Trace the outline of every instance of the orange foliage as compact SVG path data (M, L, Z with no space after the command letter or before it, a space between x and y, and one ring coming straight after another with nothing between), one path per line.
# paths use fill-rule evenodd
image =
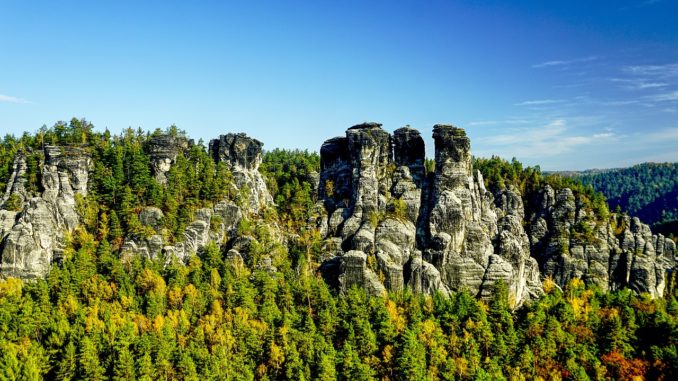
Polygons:
M606 366L614 379L627 380L635 379L638 380L644 380L648 367L647 362L640 359L627 359L621 354L615 351L609 353L602 356L601 360Z

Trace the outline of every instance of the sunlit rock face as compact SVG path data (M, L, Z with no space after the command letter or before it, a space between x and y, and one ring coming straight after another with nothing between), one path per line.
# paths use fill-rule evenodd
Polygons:
M585 243L573 232L574 225L586 220L588 212L581 207L567 187L556 192L548 186L538 193L537 207L526 208L521 190L511 186L490 192L486 189L482 175L473 169L470 140L463 129L441 124L432 127L435 146L435 169L431 174L426 171L424 142L418 131L409 127L400 128L391 135L377 123L364 123L349 128L344 136L327 140L321 147L321 169L318 193L326 217L313 221L325 237L326 250L321 269L328 281L344 290L357 285L375 294L408 287L417 292L430 293L466 290L482 298L489 298L496 283L501 280L508 286L511 305L517 306L542 294L542 281L549 276L562 288L572 279L577 277L606 291L626 287L655 296L662 296L667 271L675 266L675 244L662 236L653 236L648 227L636 219L618 217L593 226L596 240Z
M183 154L188 148L189 142L186 138L169 134L158 134L151 137L147 144L146 149L150 157L153 176L159 184L164 185L167 183L167 174L179 155Z
M604 290L615 290L626 287L630 288L639 293L647 293L654 297L663 296L667 280L666 273L675 267L676 248L673 241L661 235L653 235L648 225L644 224L634 217L612 215L608 220L601 222L575 198L571 190L566 188L556 191L547 185L536 197L535 202L537 206L529 218L529 230L532 252L539 262L542 275L552 277L557 284L563 287L573 278L581 279L590 284L594 284ZM577 233L583 225L590 233L586 236Z
M238 189L246 193L248 207L252 213L257 213L267 206L272 205L273 200L267 188L263 177L258 170L262 160L262 151L263 143L242 133L230 133L225 135L221 135L218 139L211 140L209 144L209 153L217 163L222 162L226 164L232 172L235 184Z
M473 172L470 150L470 141L463 130L449 125L435 125L433 134L436 148L435 173L426 174L424 141L417 130L407 127L396 130L392 136L375 123L365 123L347 129L346 137L333 138L324 143L321 150L320 198L324 200L328 217L325 229L328 245L342 248L322 266L329 272L340 274L338 284L344 289L357 285L379 292L384 289L399 290L409 287L419 292L432 293L466 289L479 296L489 296L494 283L501 279L509 285L516 304L539 294L540 286L537 262L529 256L529 240L522 227L522 202L510 204L498 214L493 195L484 188L482 176Z
M76 196L87 197L88 172L91 162L90 156L85 149L78 147L67 147L45 146L41 177L42 194L29 196L24 187L26 167L23 155L18 155L6 192L7 198L3 198L3 204L13 194L24 202L20 212L0 210L0 269L3 275L31 279L45 276L49 270L52 262L62 254L64 233L71 231L80 223L76 208Z

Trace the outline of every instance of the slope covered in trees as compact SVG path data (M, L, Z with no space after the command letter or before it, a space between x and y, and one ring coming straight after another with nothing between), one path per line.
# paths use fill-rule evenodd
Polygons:
M262 243L250 252L251 256L271 255L275 271L229 260L218 244L209 244L183 264L170 257L119 257L123 236L147 233L138 212L149 205L163 210L163 230L169 243L177 240L197 209L225 199L238 203L244 195L232 191L229 169L209 159L205 145L198 141L169 169L167 186L159 186L151 175L149 155L143 148L154 135L128 129L120 135L95 132L88 122L75 120L19 138L6 137L0 147L0 182L7 183L14 155L21 150L36 162L27 166L27 185L39 193L42 144L85 144L93 159L89 194L77 202L82 224L66 237L63 257L44 278L26 282L13 278L0 279L0 379L144 380L273 379L309 380L566 379L675 379L678 375L678 293L668 293L664 299L654 299L625 290L609 293L574 279L562 291L549 279L544 280L544 296L513 311L509 306L506 285L497 283L491 299L482 301L462 291L448 296L414 294L408 290L371 298L359 287L340 294L324 281L317 269L323 253L319 234L306 223L313 218L319 157L313 152L275 150L265 153L261 169L277 205L274 209L241 221L238 232L250 234ZM599 194L569 179L543 177L539 170L495 158L475 161L491 187L509 183L528 190L546 182L556 187L569 186L591 203L591 208L607 209ZM282 226L287 237L285 246L269 245L272 226ZM182 135L174 127L164 133Z
M612 210L618 208L640 218L653 226L656 231L668 234L678 235L678 163L644 163L629 168L595 171L574 172L572 176L584 183L605 194Z

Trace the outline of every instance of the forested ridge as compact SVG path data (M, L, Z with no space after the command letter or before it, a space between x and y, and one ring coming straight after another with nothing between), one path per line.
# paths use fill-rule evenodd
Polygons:
M209 244L184 264L170 258L119 257L123 236L148 234L138 215L144 206L161 208L167 243L177 240L198 209L224 199L242 204L245 191L234 189L229 169L212 161L203 142L193 143L169 170L167 186L159 186L152 176L145 145L154 134L184 135L175 127L152 133L129 129L118 135L96 132L90 123L76 119L17 138L6 136L0 146L0 187L7 183L16 152L27 155L27 187L39 193L41 147L46 144L81 146L92 155L89 194L77 202L82 225L69 235L61 262L54 265L46 278L26 282L13 278L0 279L0 379L146 380L265 379L320 380L555 379L676 379L678 372L678 304L674 273L664 299L654 299L625 290L607 293L574 279L562 290L549 279L544 279L544 296L515 310L509 308L506 286L498 282L491 300L479 300L463 291L446 296L414 294L408 290L370 298L360 287L341 294L328 285L317 271L322 251L320 235L306 224L313 217L316 198L315 180L321 161L315 152L274 150L265 153L261 169L276 203L275 208L241 220L238 230L258 238L250 262L262 254L270 255L275 271L227 260L218 244ZM538 168L525 168L518 162L493 158L475 160L489 187L517 186L526 194L540 186L569 187L602 216L609 214L605 198L591 187L561 176L544 176ZM287 236L284 246L270 239L272 226L280 226Z
M574 172L570 175L605 195L612 210L618 208L640 218L653 226L656 231L666 234L678 235L678 163L645 163L626 168L597 171Z

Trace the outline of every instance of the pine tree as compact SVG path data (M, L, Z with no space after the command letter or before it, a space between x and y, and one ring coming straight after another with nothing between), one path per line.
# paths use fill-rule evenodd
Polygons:
M397 372L403 376L403 379L410 380L421 380L425 379L427 366L426 361L426 350L418 338L416 332L408 328L404 332L401 338L399 349L399 354L397 358Z
M101 365L98 350L95 343L88 337L86 336L82 338L80 345L80 351L78 361L79 366L78 369L79 377L84 379L93 381L104 380L105 370Z

